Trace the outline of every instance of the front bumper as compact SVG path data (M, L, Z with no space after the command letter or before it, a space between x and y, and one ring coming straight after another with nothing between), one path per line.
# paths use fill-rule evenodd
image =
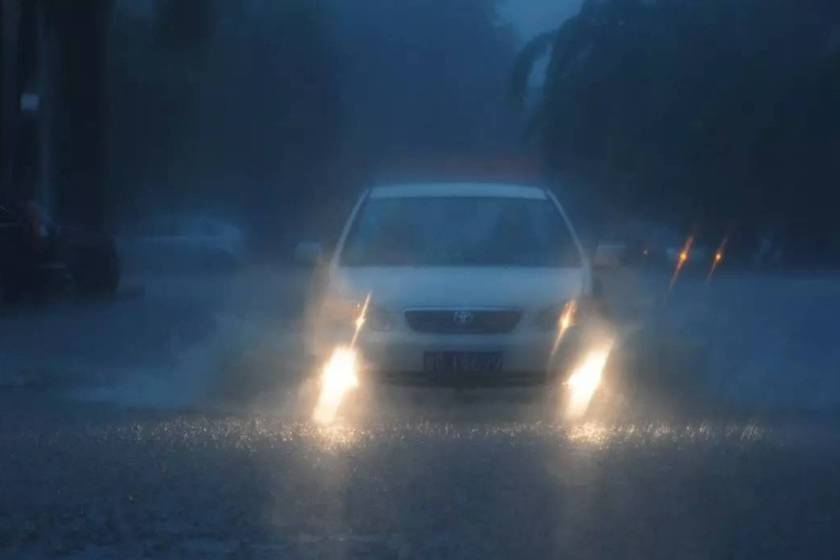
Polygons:
M531 385L549 382L563 376L567 370L567 365L579 346L580 333L575 327L567 331L555 349L556 333L533 330L513 332L502 335L433 335L402 331L383 332L363 331L358 338L356 346L361 355L363 379L368 381L406 384L451 386L466 385L476 386ZM429 372L424 369L424 356L430 352L500 353L502 366L496 371L460 373L445 373ZM346 336L332 336L327 344L321 343L321 347L330 348L347 343L342 341Z

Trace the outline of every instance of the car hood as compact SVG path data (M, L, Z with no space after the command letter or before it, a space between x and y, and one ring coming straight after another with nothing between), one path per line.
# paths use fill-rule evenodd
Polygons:
M359 300L370 293L375 304L387 308L426 307L531 307L557 303L579 297L585 293L588 277L583 268L442 268L336 267L331 274L329 291L336 297Z

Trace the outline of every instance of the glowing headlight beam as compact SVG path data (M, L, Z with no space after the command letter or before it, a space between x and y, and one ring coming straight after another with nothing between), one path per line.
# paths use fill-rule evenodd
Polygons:
M694 242L694 236L690 235L687 239L680 251L678 255L677 262L669 286L669 291L673 290L682 269L689 259L691 250Z
M359 336L367 320L367 315L371 300L371 293L368 293L354 322L354 332L349 346L340 346L335 349L321 371L319 397L313 412L313 419L317 424L328 425L333 423L337 417L341 405L347 394L359 386L358 365L358 353L355 348Z
M351 348L355 347L358 338L367 320L367 314L371 299L371 294L369 291L364 301L362 307L358 316L354 322L355 330L350 345Z
M573 370L566 384L569 390L566 412L566 416L571 419L579 418L585 414L595 393L601 384L604 370L612 350L613 342L610 341L589 351Z
M313 419L317 424L328 425L335 421L341 404L347 393L357 388L359 384L357 358L357 353L352 347L337 347L323 368L320 379L320 392L318 400L313 412Z
M577 311L577 300L572 299L566 302L558 319L557 326L557 335L553 344L551 352L552 357L556 353L566 333L575 323Z
M725 251L728 240L729 239L725 237L720 244L713 256L711 266L707 276L707 282L711 280L714 274L723 261L725 256Z

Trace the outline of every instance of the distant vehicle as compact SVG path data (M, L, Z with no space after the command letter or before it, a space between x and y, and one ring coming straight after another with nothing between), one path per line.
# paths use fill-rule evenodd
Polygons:
M704 269L711 260L715 250L706 245L702 245L696 242L687 250L682 246L673 246L666 248L665 252L667 256L669 265L676 265L683 257L683 253L685 256L685 267L689 269L698 267Z
M519 185L458 183L454 184L409 184L373 188L364 194L353 211L332 258L326 263L322 294L313 302L308 342L311 353L320 358L358 332L358 350L373 377L402 381L407 380L445 384L550 381L561 356L569 353L574 336L562 337L578 304L580 314L593 294L593 281L589 261L563 208L549 190ZM316 262L321 252L317 245L309 243L299 246L298 256ZM557 341L565 339L558 352Z
M14 301L28 297L37 298L55 294L68 293L83 295L111 295L118 289L120 276L120 265L114 240L111 236L78 228L61 227L53 222L39 206L31 202L23 204L0 205L0 301Z
M137 225L129 231L122 234L119 240L121 248L128 259L137 267L145 269L158 269L181 270L185 268L196 268L200 270L228 270L238 267L245 258L246 248L245 236L239 227L231 223L218 219L199 216L176 216L159 217Z
M623 265L656 267L670 272L681 261L683 270L707 271L723 239L705 233L701 235L690 231L680 232L665 225L643 222L632 222L610 232L612 237L621 240L599 246L592 263L597 266L605 262L619 262Z

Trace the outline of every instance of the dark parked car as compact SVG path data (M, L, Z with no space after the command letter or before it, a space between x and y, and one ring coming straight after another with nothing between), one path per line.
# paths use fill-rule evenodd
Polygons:
M13 301L25 298L41 298L52 294L109 295L115 293L119 285L120 271L119 261L114 241L111 236L82 229L61 227L52 222L41 208L32 203L18 204L0 204L0 301Z

